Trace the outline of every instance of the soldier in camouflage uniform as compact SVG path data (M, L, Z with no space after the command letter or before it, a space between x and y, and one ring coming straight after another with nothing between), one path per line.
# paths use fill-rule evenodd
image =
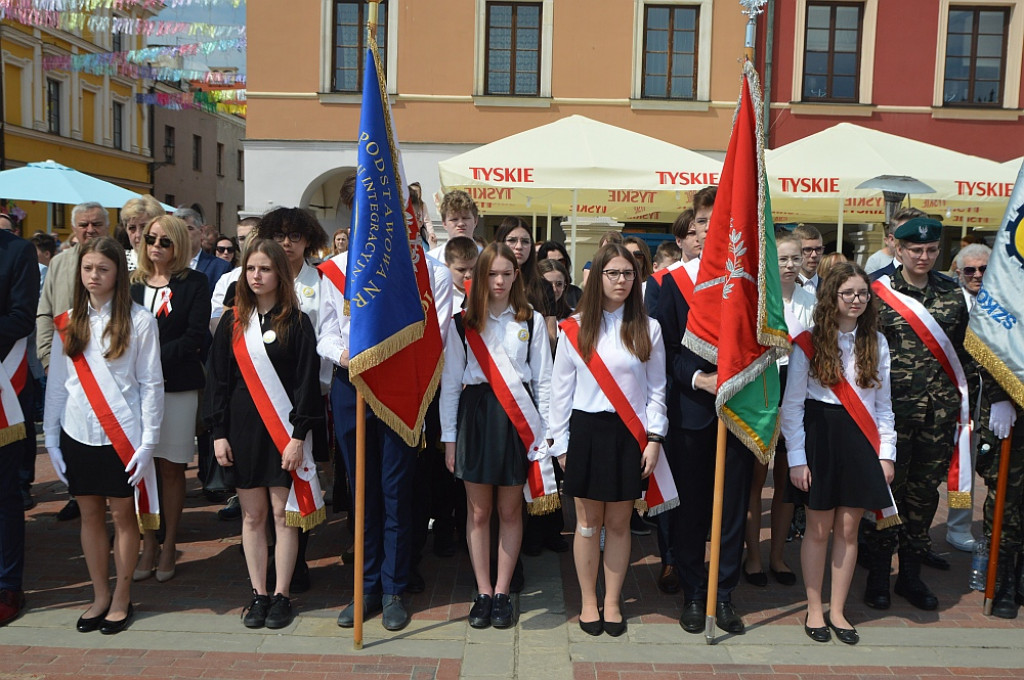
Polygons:
M1009 433L1020 411L1011 401L992 376L971 356L963 365L969 386L974 427L972 440L976 447L976 470L985 480L988 490L984 508L984 534L990 542L1001 453L1002 438ZM1000 540L997 586L993 601L992 615L1009 619L1016 618L1018 612L1017 587L1020 577L1021 555L1024 544L1024 432L1014 439L1011 446L1002 529ZM973 308L991 252L986 245L972 244L959 251L956 260L959 283L969 309Z
M894 591L919 608L932 611L938 607L937 599L920 577L921 564L928 560L934 566L942 566L931 551L929 531L939 502L938 486L946 479L954 444L961 395L939 363L907 321L883 301L879 301L881 328L890 346L892 396L897 442L896 471L891 487L903 525L868 532L867 538L869 575L864 600L869 607L886 610L890 605L889 582L892 555L898 545L901 564ZM956 282L934 270L942 224L934 220L919 217L907 221L896 229L897 253L902 264L891 277L892 289L922 303L951 341L962 361L969 355L962 348L968 317L966 303Z

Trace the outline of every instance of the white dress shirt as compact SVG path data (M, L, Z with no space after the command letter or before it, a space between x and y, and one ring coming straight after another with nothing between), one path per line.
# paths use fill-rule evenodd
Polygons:
M529 383L533 398L544 424L545 436L547 431L547 417L549 411L552 363L551 347L544 318L534 311L531 321L516 321L514 309L510 306L497 317L488 314L486 325L481 335L492 351L496 348L491 343L496 342L508 357L521 383ZM443 369L439 405L442 434L441 442L456 442L459 399L464 385L484 384L488 382L472 350L468 350L460 335L452 331L445 344L445 364ZM532 322L532 332L528 351L527 336Z
M131 313L132 332L128 349L119 357L105 361L134 417L141 419L142 444L155 446L158 442L163 409L164 390L158 326L155 317L143 307L133 303ZM111 443L89 402L70 358L63 354L51 356L45 399L44 422L45 446L49 448L58 447L61 428L74 440L90 446L106 445ZM102 336L111 318L111 303L107 302L99 311L89 307L90 345L99 342L101 351L105 353L110 343Z
M648 362L642 362L624 346L621 335L624 306L612 312L603 312L602 326L595 349L613 377L631 373L633 380L629 385L619 385L648 432L663 435L667 433L668 423L666 412L666 359L660 324L655 320L648 318L652 349ZM563 331L559 331L559 339L553 366L550 415L550 436L554 441L552 455L560 456L566 452L570 435L569 424L572 411L577 410L593 413L614 413L615 409L576 350L571 345Z
M809 375L809 360L801 348L795 344L790 359L786 389L781 408L781 428L786 441L788 461L790 467L807 464L804 425L805 400L809 399L836 405L841 404L832 390L824 387ZM866 389L857 385L854 351L855 332L840 333L838 340L844 376L874 419L880 435L880 458L894 461L896 457L896 437L890 387L890 358L888 345L884 336L878 332L878 375L881 383L879 387Z
M820 283L820 278L816 272L812 278L806 278L803 274L799 274L798 283L803 289L816 297L817 293L817 289Z
M227 291L231 284L237 282L241 275L243 269L239 266L221 276L215 285L211 300L211 332L215 332L217 323L224 311L224 302Z
M816 305L816 297L800 286L795 286L789 302L784 301L784 312L790 336L794 337L802 331L810 328L813 324L813 312ZM789 355L784 355L777 360L777 366L789 365Z

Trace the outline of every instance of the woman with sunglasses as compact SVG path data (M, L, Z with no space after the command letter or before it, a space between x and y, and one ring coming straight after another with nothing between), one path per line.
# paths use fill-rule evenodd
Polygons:
M155 455L157 471L161 484L161 501L165 532L162 550L154 530L144 531L142 553L133 575L135 582L154 576L161 583L172 579L176 572L176 538L185 498L185 470L195 454L196 417L200 390L205 386L205 343L211 307L207 276L189 268L191 253L187 224L182 220L166 214L152 220L144 227L142 241L136 250L138 267L132 274L131 295L134 301L149 310L156 318L159 331L165 396L161 418L159 443Z
M237 264L237 258L238 248L234 239L222 234L218 236L215 247L215 256L226 261L234 268Z

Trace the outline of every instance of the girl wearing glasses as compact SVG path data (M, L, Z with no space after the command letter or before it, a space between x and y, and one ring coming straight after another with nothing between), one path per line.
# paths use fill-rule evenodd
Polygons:
M503 242L488 244L478 257L465 313L454 318L454 330L447 337L440 400L441 441L445 442L446 466L465 483L467 500L467 540L478 592L468 619L473 628L507 628L514 625L513 607L509 595L512 576L520 552L523 530L522 509L529 459L546 454L547 416L550 388L552 358L543 319L528 302L516 256ZM497 581L492 583L490 567L491 514L496 506L499 519ZM518 414L514 423L509 414Z
M896 437L890 390L890 356L887 341L879 331L878 312L865 271L857 264L845 262L836 264L819 288L812 330L796 333L782 409L782 430L787 444L791 483L807 508L807 528L801 545L801 561L808 603L805 633L816 642L829 642L832 631L842 643L857 644L860 636L843 613L856 563L858 526L865 509L882 510L891 522L897 522L888 485L893 479ZM833 536L830 609L824 614L821 593L830 532Z
M583 601L578 625L586 634L620 636L626 631L626 620L621 608L621 591L629 561L631 541L630 520L635 501L641 496L645 479L654 471L668 425L666 413L666 360L660 325L646 314L637 274L639 265L626 248L620 245L607 245L597 252L576 314L562 323L552 375L551 420L552 452L565 468L564 493L575 498L578 525L574 541L574 558ZM597 576L603 560L605 588L602 614L596 594ZM600 537L602 525L607 530L602 561ZM639 423L643 431L627 426L627 422Z
M132 274L131 297L156 317L159 332L165 395L163 412L161 416L159 445L155 454L161 486L160 500L164 517L165 537L161 548L154 530L144 531L142 553L133 575L135 582L154 576L159 583L174 578L176 570L176 538L185 498L185 469L194 457L197 407L199 391L205 386L204 349L211 307L207 277L202 273L189 268L191 253L187 224L178 218L165 214L150 221L143 230L142 241L137 250L138 267Z

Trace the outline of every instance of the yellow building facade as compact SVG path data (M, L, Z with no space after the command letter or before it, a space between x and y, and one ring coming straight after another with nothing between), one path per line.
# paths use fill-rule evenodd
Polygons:
M0 53L2 57L3 96L3 169L13 169L29 163L49 159L139 193L151 193L149 112L147 107L136 103L135 95L146 91L148 81L113 75L94 75L82 72L43 69L43 58L48 56L99 53L142 48L144 38L136 36L93 35L86 31L72 33L55 29L26 26L5 19L0 25ZM23 223L23 235L28 236L38 230L51 232L63 238L69 234L71 206L41 204L14 200L15 205L27 213ZM117 214L111 211L112 224Z
M495 140L577 114L720 157L726 148L739 89L745 19L736 0L539 0L534 2L485 0L388 0L382 4L378 40L384 47L388 89L408 181L420 181L427 197L439 190L437 162ZM355 167L365 40L366 2L354 0L308 0L298 3L249 0L247 8L248 59L248 111L246 149L246 210L259 214L274 205L296 205L316 209L327 230L348 222L348 213L338 206L338 188ZM436 207L428 200L431 213L437 219Z

